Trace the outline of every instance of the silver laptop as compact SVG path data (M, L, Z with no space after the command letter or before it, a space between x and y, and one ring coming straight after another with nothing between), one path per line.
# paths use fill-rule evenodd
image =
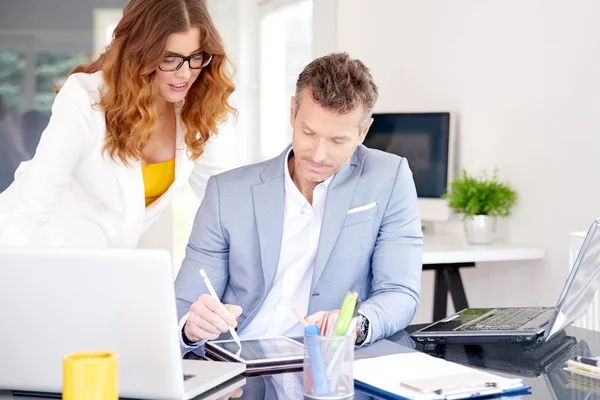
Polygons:
M555 307L487 308L472 308L466 309L426 327L412 334L412 338L418 342L433 345L446 343L467 344L510 343L522 343L528 347L546 341L584 315L592 301L600 284L600 219L596 219L591 225L573 267Z
M49 393L62 393L63 357L72 352L101 350L117 352L119 397L131 398L168 399L190 399L244 372L244 364L191 360L182 360L177 322L173 278L170 256L167 252L158 250L80 250L0 248L0 371L0 389L5 389Z

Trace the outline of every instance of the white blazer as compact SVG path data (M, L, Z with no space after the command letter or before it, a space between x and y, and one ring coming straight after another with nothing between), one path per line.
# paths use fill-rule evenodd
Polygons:
M210 145L196 164L188 158L180 116L182 103L176 105L177 123L177 141L175 161L175 180L166 193L146 208L141 165L139 161L132 161L129 167L114 161L103 151L106 131L105 116L94 104L98 102L105 87L101 72L91 74L77 73L69 77L55 99L49 124L43 133L33 159L22 164L16 172L16 178L12 185L0 194L0 245L43 245L74 247L102 247L131 248L136 246L141 235L161 213L171 206L174 197L188 180L198 196L202 199L209 176L226 169L216 161Z

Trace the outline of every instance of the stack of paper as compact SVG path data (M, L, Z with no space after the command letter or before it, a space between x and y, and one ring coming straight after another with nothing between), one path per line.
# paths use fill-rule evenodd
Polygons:
M453 399L471 398L506 393L526 392L530 387L522 383L521 379L509 379L477 370L417 352L413 352L359 360L354 362L354 376L357 386L387 397L420 400Z

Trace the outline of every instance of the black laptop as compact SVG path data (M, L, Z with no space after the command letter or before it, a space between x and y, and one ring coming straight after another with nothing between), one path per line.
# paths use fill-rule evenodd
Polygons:
M468 308L414 332L411 336L416 342L424 344L478 344L501 343L521 343L527 347L546 341L584 315L592 301L600 283L600 233L599 229L600 219L596 219L591 226L557 303L556 307L482 308Z

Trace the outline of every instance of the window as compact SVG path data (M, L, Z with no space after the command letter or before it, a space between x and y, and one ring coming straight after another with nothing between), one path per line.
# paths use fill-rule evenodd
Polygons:
M302 0L275 8L269 7L264 11L259 23L260 61L259 65L260 83L260 154L263 159L275 157L291 142L292 132L289 122L290 99L294 94L297 77L302 70L312 59L312 0Z
M26 64L25 56L18 52L10 50L0 50L0 97L10 113L17 113L22 104L22 99L24 75Z
M4 191L10 184L13 179L14 173L20 162L28 158L25 152L24 145L21 136L21 131L19 127L20 111L24 101L22 93L23 93L25 71L26 65L26 58L22 53L11 50L0 50L0 192Z
M122 16L122 9L102 9L98 8L93 10L94 32L94 53L96 56L101 54L110 43L113 37L113 32Z
M36 66L35 103L34 108L39 111L49 113L53 102L55 98L55 92L56 88L61 86L71 70L77 66L89 62L90 56L83 53L73 52L41 52L36 54Z

